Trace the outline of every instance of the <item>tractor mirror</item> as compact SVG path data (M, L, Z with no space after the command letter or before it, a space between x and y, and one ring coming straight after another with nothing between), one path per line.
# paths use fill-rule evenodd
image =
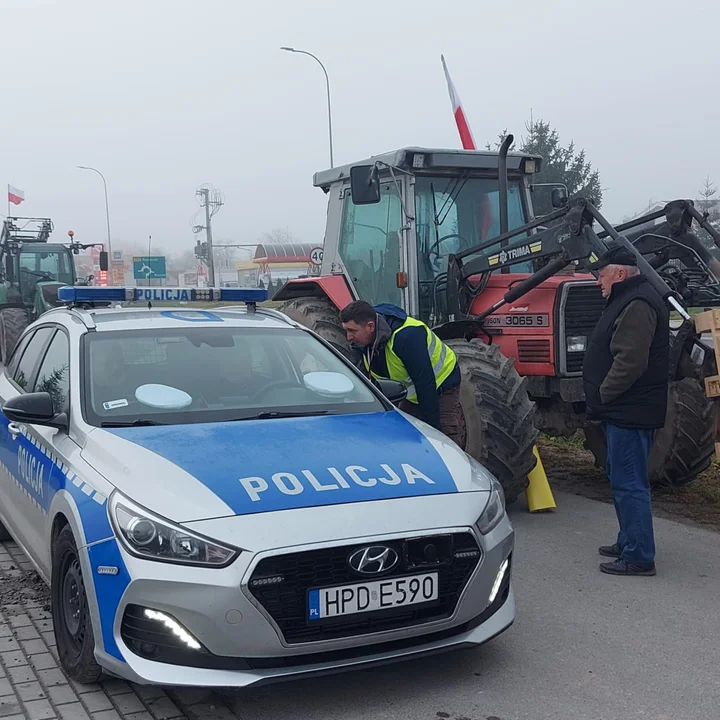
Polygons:
M355 205L374 204L380 202L380 185L377 170L375 165L353 166L350 171L351 189L352 200Z
M563 207L567 204L568 200L568 196L565 188L553 188L551 195L551 200L553 208L559 208Z
M99 255L99 265L101 271L108 271L109 267L108 251L101 251Z

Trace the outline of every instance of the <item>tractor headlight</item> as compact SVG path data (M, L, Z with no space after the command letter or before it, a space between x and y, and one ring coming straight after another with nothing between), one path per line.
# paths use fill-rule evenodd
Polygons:
M566 346L567 352L584 352L587 347L587 336L568 336L566 339Z
M488 502L476 524L479 531L484 535L492 531L500 522L505 514L505 495L501 484L494 478L492 478L492 488Z
M129 553L142 558L172 563L218 568L228 566L239 554L240 550L217 543L159 517L117 493L112 496L110 506L110 514L116 535Z

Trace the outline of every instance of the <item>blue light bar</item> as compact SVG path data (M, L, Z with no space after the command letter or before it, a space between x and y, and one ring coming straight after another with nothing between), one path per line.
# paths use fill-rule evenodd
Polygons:
M265 301L268 297L268 291L264 288L186 288L150 287L146 288L132 287L67 286L59 288L58 295L60 301L71 304L101 302L141 302L145 303L164 302L238 302L253 304Z

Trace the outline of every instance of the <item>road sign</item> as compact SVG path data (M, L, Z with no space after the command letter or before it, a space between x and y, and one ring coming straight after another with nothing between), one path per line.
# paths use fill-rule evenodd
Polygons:
M116 286L123 286L125 283L125 275L124 268L121 266L114 265L111 269L112 284Z
M322 264L323 256L323 248L318 246L311 249L309 254L310 262L314 265L319 266Z
M122 265L123 263L122 252L120 251L113 251L112 256L112 264L115 265Z
M166 278L166 260L164 256L147 256L143 257L133 257L133 277L137 280L160 279Z

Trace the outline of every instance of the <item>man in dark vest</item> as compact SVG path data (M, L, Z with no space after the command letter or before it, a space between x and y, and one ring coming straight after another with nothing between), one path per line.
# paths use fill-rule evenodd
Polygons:
M583 375L588 419L603 423L607 444L607 470L620 529L616 543L598 548L600 554L616 560L599 565L602 572L618 575L655 575L655 551L648 462L656 431L664 425L667 405L669 352L669 313L662 298L638 271L636 256L621 246L612 246L588 268L599 271L598 283L607 302L604 312L590 338L585 356Z
M407 398L399 404L401 410L437 428L464 449L466 441L464 418L460 405L461 372L454 351L439 339L426 324L409 316L401 307L387 303L374 306L361 300L349 303L341 312L340 318L349 343L362 353L362 367L370 378L395 380L403 384L407 391Z

